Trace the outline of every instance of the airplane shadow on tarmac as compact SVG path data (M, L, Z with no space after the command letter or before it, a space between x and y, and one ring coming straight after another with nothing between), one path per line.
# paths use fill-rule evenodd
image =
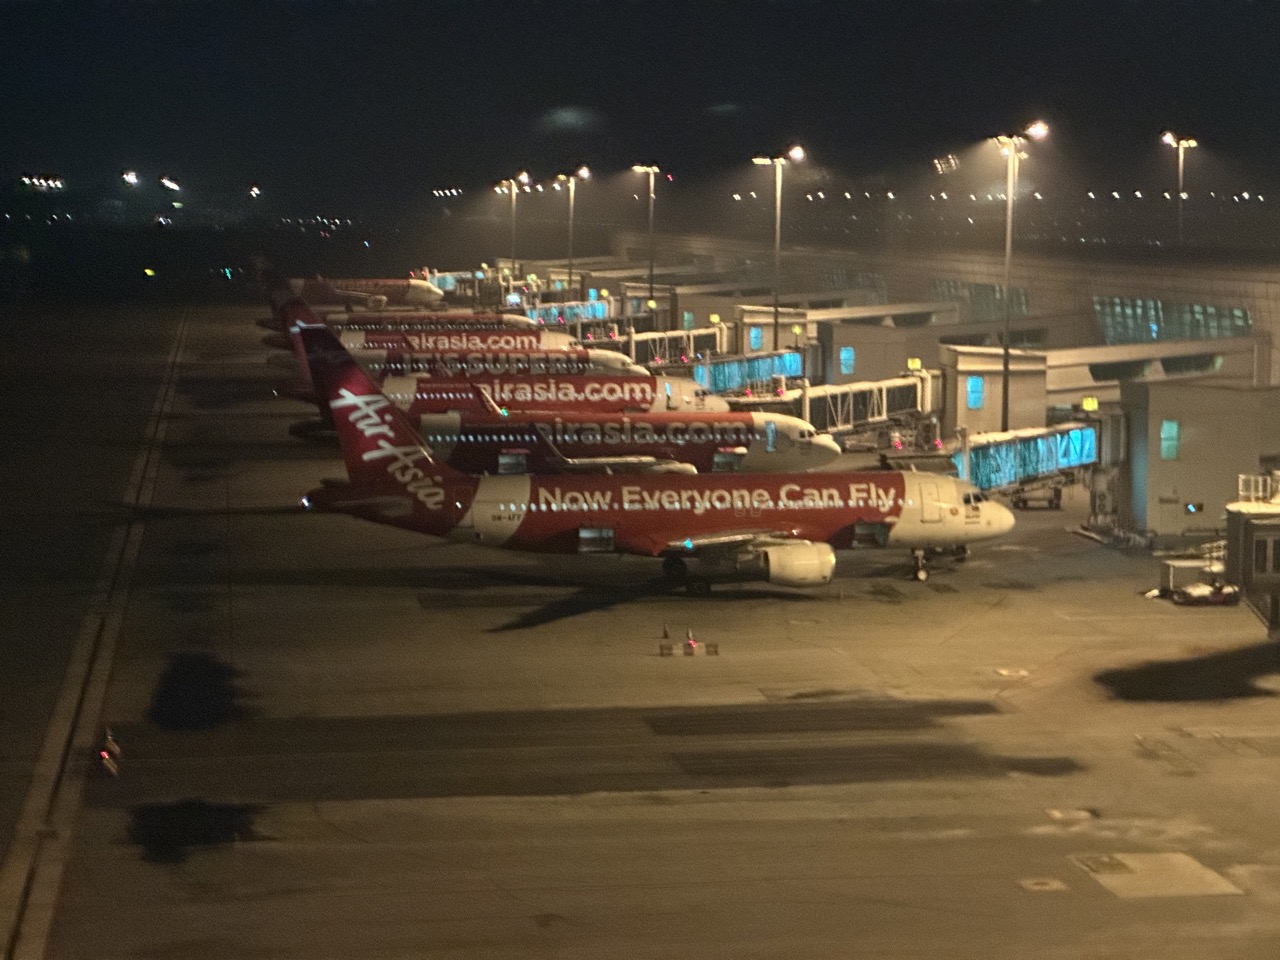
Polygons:
M497 588L543 587L573 589L573 594L558 597L517 615L507 622L487 632L501 632L528 629L629 603L662 596L684 596L681 583L663 576L631 576L620 582L604 582L586 575L501 569L468 568L432 569L432 592L419 596L419 603L426 609L438 608L444 600L433 591L445 591L450 605L471 604L491 609L499 605L492 594L477 594L468 601L465 591L486 591ZM779 590L765 585L719 584L709 594L697 598L704 602L732 602L748 599L772 599L795 602L815 600L807 594ZM529 604L528 593L519 593L504 604L523 607Z
M245 694L238 686L239 670L210 654L202 652L180 652L172 655L166 668L157 683L147 715L148 720L160 729L186 731L209 729L230 722L248 714L241 701Z
M1188 702L1276 696L1274 692L1256 685L1258 677L1280 674L1280 646L1273 641L1180 660L1155 661L1134 666L1106 670L1095 675L1094 680L1109 690L1116 699L1135 702Z
M272 399L272 387L257 376L245 377L223 376L218 378L202 377L188 377L180 378L177 385L178 392L185 396L192 407L202 410L224 410L232 407Z

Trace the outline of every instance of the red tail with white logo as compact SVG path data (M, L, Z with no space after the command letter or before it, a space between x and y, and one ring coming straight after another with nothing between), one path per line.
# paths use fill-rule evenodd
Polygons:
M407 416L385 397L367 373L352 359L333 332L322 325L297 327L319 395L331 410L351 485L345 489L327 488L308 495L309 504L442 535L448 531L470 504L477 482L436 461ZM446 504L446 485L450 494Z

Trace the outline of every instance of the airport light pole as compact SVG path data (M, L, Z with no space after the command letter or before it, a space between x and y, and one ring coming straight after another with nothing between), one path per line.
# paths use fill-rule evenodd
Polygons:
M795 144L784 154L777 157L753 157L753 165L771 165L774 170L774 254L773 324L772 348L775 353L778 349L780 269L782 170L789 163L799 162L805 159L805 152L801 146Z
M582 165L573 174L559 174L556 178L556 190L563 183L567 184L568 192L568 275L567 286L572 292L573 282L573 248L574 226L575 192L576 182L590 178L590 172L587 166Z
M655 175L661 171L657 165L637 165L631 167L634 172L647 174L648 178L648 244L649 250L648 279L648 302L654 302L654 281L655 259L654 224Z
M506 190L510 192L510 232L511 254L511 273L513 286L515 280L516 258L516 217L517 195L520 186L530 184L530 175L525 171L521 171L515 177L501 181L499 186L495 187L495 191L500 193Z
M1185 150L1199 146L1195 139L1187 139L1178 137L1171 131L1166 130L1162 134L1160 141L1177 150L1177 240L1179 247L1183 245L1184 238L1183 229L1183 203L1185 195L1183 186L1184 176L1184 166Z
M1025 155L1020 151L1028 139L1042 139L1048 134L1048 125L1042 121L1035 121L1020 134L998 135L993 139L1007 159L1006 182L1006 210L1002 299L1003 308L1002 338L1002 352L1001 431L1007 431L1009 426L1010 362L1010 297L1014 202L1017 186L1020 161Z

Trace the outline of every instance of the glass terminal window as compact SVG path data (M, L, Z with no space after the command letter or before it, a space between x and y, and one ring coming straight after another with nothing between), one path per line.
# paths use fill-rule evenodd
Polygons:
M1176 460L1179 454L1180 434L1180 422L1176 420L1163 420L1160 429L1160 454L1162 460Z
M984 402L984 377L979 375L972 375L967 377L966 385L967 389L967 409L972 410L982 410Z

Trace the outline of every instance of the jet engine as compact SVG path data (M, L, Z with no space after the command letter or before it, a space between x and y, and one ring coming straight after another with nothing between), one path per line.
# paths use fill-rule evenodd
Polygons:
M772 584L795 587L803 587L827 584L832 580L836 563L835 551L828 544L805 541L774 543L761 547L757 552L759 567L766 580Z

